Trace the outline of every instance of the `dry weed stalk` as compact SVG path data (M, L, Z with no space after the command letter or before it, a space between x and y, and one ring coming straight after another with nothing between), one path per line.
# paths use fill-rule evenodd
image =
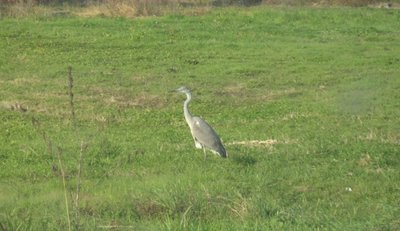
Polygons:
M80 229L80 216L79 207L80 197L81 181L82 165L83 159L83 155L88 146L87 144L82 141L81 140L79 159L78 165L77 182L76 192L75 203L75 229L78 230Z
M65 202L67 219L68 223L68 230L71 231L71 223L69 210L67 190L66 183L66 178L64 169L62 163L61 154L62 156L62 149L59 147L58 146L57 152L58 160L61 173L63 185L64 197Z
M32 124L37 133L39 133L47 148L48 153L53 157L53 164L52 168L54 173L58 174L57 169L55 162L55 157L53 149L53 143L46 133L42 128L40 121L34 117L32 117Z
M32 118L32 123L37 132L40 134L45 143L47 147L48 151L53 157L56 156L58 160L58 165L61 175L61 177L63 185L64 197L66 209L67 218L68 226L68 230L71 231L71 222L69 214L68 196L67 192L66 181L66 177L63 165L61 155L62 157L62 149L58 146L56 153L53 148L53 143L46 133L42 128L41 124L37 118L33 117ZM52 169L58 173L58 169L55 164L53 164Z
M68 68L68 90L69 100L71 112L71 120L74 126L75 126L75 116L74 99L74 95L72 89L73 91L73 83L72 68L70 65Z
M70 192L71 202L69 201L68 194L68 190L67 186L68 182L65 169L63 165L62 155L63 151L61 147L57 146L54 146L52 141L46 132L43 128L39 120L32 116L32 123L35 130L39 133L47 147L48 152L54 157L54 161L55 163L57 157L58 165L53 163L52 169L58 173L56 175L61 177L63 188L65 204L68 226L68 230L71 231L71 223L69 202L72 204L72 211L75 216L74 225L75 230L80 230L80 215L79 211L80 201L81 181L82 175L83 157L86 150L88 146L85 142L81 141L80 148L79 159L77 165L77 173L76 177L77 181L75 195L73 191ZM71 112L71 120L74 127L76 123L74 104L73 83L72 68L70 65L68 68L68 90L69 100ZM74 130L75 132L78 130Z

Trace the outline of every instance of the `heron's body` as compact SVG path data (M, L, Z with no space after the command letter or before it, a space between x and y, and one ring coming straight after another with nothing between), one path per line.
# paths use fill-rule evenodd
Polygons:
M228 155L219 137L213 128L205 121L199 117L193 116L189 111L188 106L192 98L190 90L185 87L180 87L178 91L186 94L187 98L184 103L184 113L185 119L191 131L192 136L194 140L196 148L203 149L205 154L205 149L208 149L222 157L227 157Z

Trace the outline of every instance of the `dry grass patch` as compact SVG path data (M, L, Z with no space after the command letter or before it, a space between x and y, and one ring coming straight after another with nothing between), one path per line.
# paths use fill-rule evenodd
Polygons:
M256 96L258 100L263 101L268 100L272 100L283 97L294 97L301 94L303 92L295 88L289 88L287 89L279 90L275 90L269 91L262 93L260 93Z
M35 84L39 84L41 82L40 79L39 79L35 77L31 77L27 78L18 78L11 80L13 81L8 81L12 84L16 86L20 86L23 85L23 86Z
M366 154L362 156L358 161L358 165L362 167L365 167L370 165L372 161L372 160L369 154Z
M289 113L284 115L280 118L284 121L291 120L293 119L306 118L312 117L313 115L313 114L312 113L302 112L291 112ZM317 117L317 115L314 115L314 116Z
M241 195L239 193L238 198L238 200L233 201L233 205L229 207L234 216L238 217L243 220L246 219L249 214L249 210L250 206L248 200Z
M221 92L222 95L225 95L233 97L241 97L247 94L248 92L246 86L243 84L232 84L224 87Z
M371 141L379 142L383 144L391 144L400 145L400 133L392 132L382 133L378 133L378 132L374 130L371 130L363 136L359 137L359 139L367 141Z
M302 5L316 7L333 6L347 6L366 7L388 9L400 9L400 3L380 0L323 0L317 1L305 0L301 1L287 0L265 0L261 1L247 0L240 1L238 0L230 1L222 0L113 0L91 1L71 1L73 2L49 0L44 1L32 0L0 0L0 16L20 17L35 16L64 16L72 14L82 17L95 17L99 16L108 17L124 17L128 18L165 15L167 14L176 13L187 15L202 15L208 12L214 7L218 5L251 5L255 3L263 3L267 5L298 6ZM86 3L84 7L78 5L77 3Z
M291 140L287 140L279 141L275 139L269 139L265 140L256 140L238 141L233 141L225 144L228 145L236 145L253 146L271 146L277 144L288 144L295 143L295 141Z
M130 105L141 107L160 108L162 108L166 106L167 104L167 99L164 97L159 96L161 95L153 95L148 93L142 92L144 93L141 93L132 100L132 104Z
M300 193L304 193L310 191L310 187L307 185L298 185L300 186L295 186L294 188L296 191Z
M137 10L136 6L133 1L113 1L109 0L102 4L92 5L90 5L86 7L77 9L76 15L83 17L93 17L98 16L113 17L117 17L121 16L129 18L134 18L137 14Z
M165 206L161 204L156 201L145 201L137 200L133 202L133 208L137 215L141 218L148 218L161 217L168 212L168 210Z
M222 91L215 93L219 96L235 98L235 103L252 102L261 102L272 101L281 98L286 97L295 97L302 94L302 91L295 88L291 88L279 90L268 90L263 89L262 91L254 91L250 90L245 84L232 84L224 87Z
M201 1L188 1L166 0L105 0L98 4L91 4L86 7L77 9L76 15L84 17L93 17L97 16L114 17L125 17L130 18L142 16L153 16L164 15L169 13L178 12L185 14L194 15L204 14L204 13L209 11L210 7L207 6L207 4L202 4Z
M27 112L29 108L21 103L16 101L16 102L5 101L1 101L0 104L0 108L4 108L5 109L14 111Z
M136 95L118 94L112 94L111 96L103 98L103 100L106 104L111 105L116 105L120 108L138 107L141 108L162 108L166 106L167 104L167 100L165 97L144 92L140 93Z
M24 1L20 0L12 4L0 3L0 16L22 17L26 17L32 15L51 15L53 10L49 7L38 5L37 5L35 1L31 0ZM4 4L4 6L1 5Z

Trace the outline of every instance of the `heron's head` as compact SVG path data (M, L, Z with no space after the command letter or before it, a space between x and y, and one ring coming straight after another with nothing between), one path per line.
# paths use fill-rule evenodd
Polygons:
M181 87L175 90L178 92L185 93L185 94L190 93L191 93L191 90L184 86Z

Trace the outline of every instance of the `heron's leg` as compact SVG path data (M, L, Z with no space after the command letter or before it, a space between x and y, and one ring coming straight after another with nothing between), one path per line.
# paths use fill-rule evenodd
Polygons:
M205 148L203 148L204 156L204 160L206 160L206 152Z

